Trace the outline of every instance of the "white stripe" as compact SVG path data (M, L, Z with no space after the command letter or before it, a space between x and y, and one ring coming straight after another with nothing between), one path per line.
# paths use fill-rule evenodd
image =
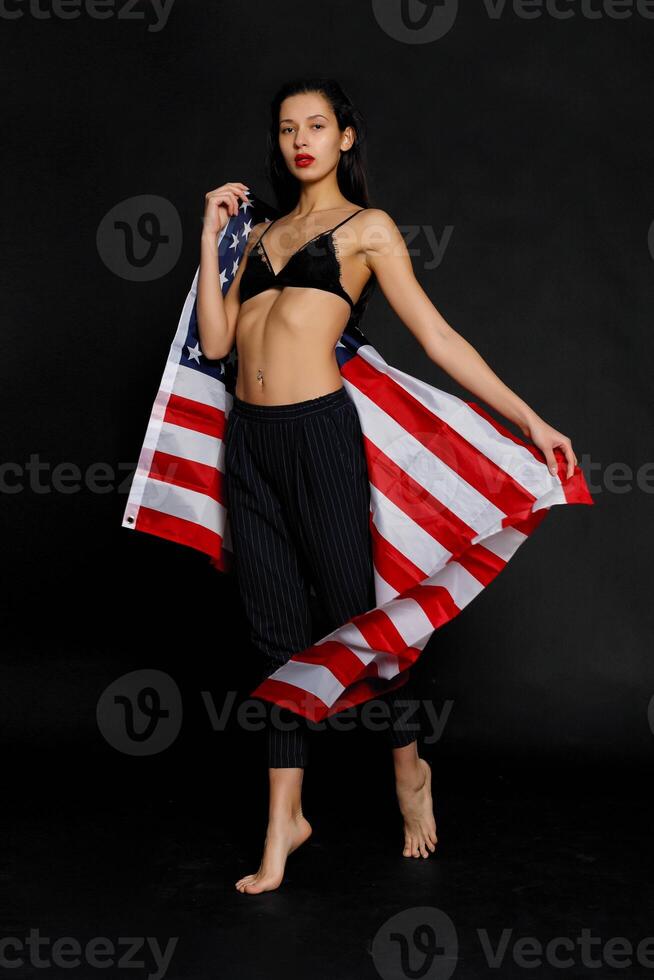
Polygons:
M358 412L363 432L372 443L383 452L404 472L436 499L442 503L473 530L480 531L491 522L497 522L507 515L482 493L470 484L457 472L405 429L382 408L360 390L354 389L352 397ZM407 508L411 508L415 496L414 491L407 489ZM382 522L386 520L386 510L385 505L382 509ZM403 491L400 485L399 494Z
M451 553L394 503L371 484L370 493L372 521L379 534L402 554L409 556L411 561L425 574L431 573L447 561Z
M217 534L221 535L225 519L225 507L206 494L150 478L145 485L141 506L147 507L159 512L195 523Z
M420 604L412 597L395 599L385 605L383 611L388 617L397 631L402 637L406 646L412 646L426 634L433 632L434 628L429 618Z
M546 464L537 460L529 450L499 433L495 427L457 396L447 393L387 364L371 344L360 346L358 354L380 372L387 375L428 410L446 423L536 498L560 484L558 477L551 474ZM496 492L491 486L489 493Z
M222 439L211 436L193 429L180 426L169 422L162 425L157 451L169 454L176 457L209 466L217 469L222 448L224 444Z
M331 671L323 665L290 660L278 669L269 677L292 685L315 696L328 705L332 705L345 688L337 679Z
M174 393L179 396L208 405L222 411L231 406L233 398L226 390L224 383L213 377L185 365L180 365L174 383Z
M526 539L527 535L515 528L508 526L496 532L480 537L478 542L476 538L472 543L475 544L483 542L483 546L505 562L511 558L517 549Z

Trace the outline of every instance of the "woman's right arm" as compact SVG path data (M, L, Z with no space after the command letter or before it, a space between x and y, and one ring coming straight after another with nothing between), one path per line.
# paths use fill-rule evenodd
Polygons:
M242 273L243 261L225 297L222 292L217 254L217 237L233 215L237 215L240 204L239 198L246 200L248 188L240 182L229 182L205 194L205 201L196 304L199 340L203 354L210 359L219 359L228 355L233 345L240 303L238 282Z

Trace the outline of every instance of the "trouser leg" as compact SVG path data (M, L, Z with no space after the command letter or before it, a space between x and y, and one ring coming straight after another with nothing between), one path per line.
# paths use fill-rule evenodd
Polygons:
M311 624L308 587L296 548L292 540L281 502L272 481L269 455L284 452L285 447L278 444L272 427L268 428L263 439L251 420L230 416L226 452L225 484L237 582L249 623L251 643L262 653L264 666L261 681L287 661L293 652L305 649L311 643ZM306 767L308 759L308 732L305 720L294 712L266 702L268 766L277 768Z
M410 676L403 686L396 691L389 692L381 698L389 707L389 724L385 731L387 739L392 748L401 748L417 740L420 735L419 702L416 696L412 679Z

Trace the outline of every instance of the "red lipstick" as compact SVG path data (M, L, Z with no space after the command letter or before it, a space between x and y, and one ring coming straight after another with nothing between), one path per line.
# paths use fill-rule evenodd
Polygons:
M302 153L296 155L294 159L297 166L305 167L311 164L315 159L309 154Z

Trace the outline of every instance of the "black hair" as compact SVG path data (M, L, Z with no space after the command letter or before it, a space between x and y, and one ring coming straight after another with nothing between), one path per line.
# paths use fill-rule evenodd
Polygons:
M270 103L270 124L267 143L266 173L272 187L280 214L285 214L291 211L298 201L300 188L298 179L289 171L280 149L278 140L280 107L285 98L300 93L320 93L329 102L341 132L349 125L355 130L355 140L350 149L341 153L337 169L337 180L340 191L348 199L362 207L370 207L365 161L366 131L363 116L335 79L321 77L302 77L287 81L278 89ZM361 318L376 284L376 278L373 273L367 282L353 310L348 326L356 326Z

